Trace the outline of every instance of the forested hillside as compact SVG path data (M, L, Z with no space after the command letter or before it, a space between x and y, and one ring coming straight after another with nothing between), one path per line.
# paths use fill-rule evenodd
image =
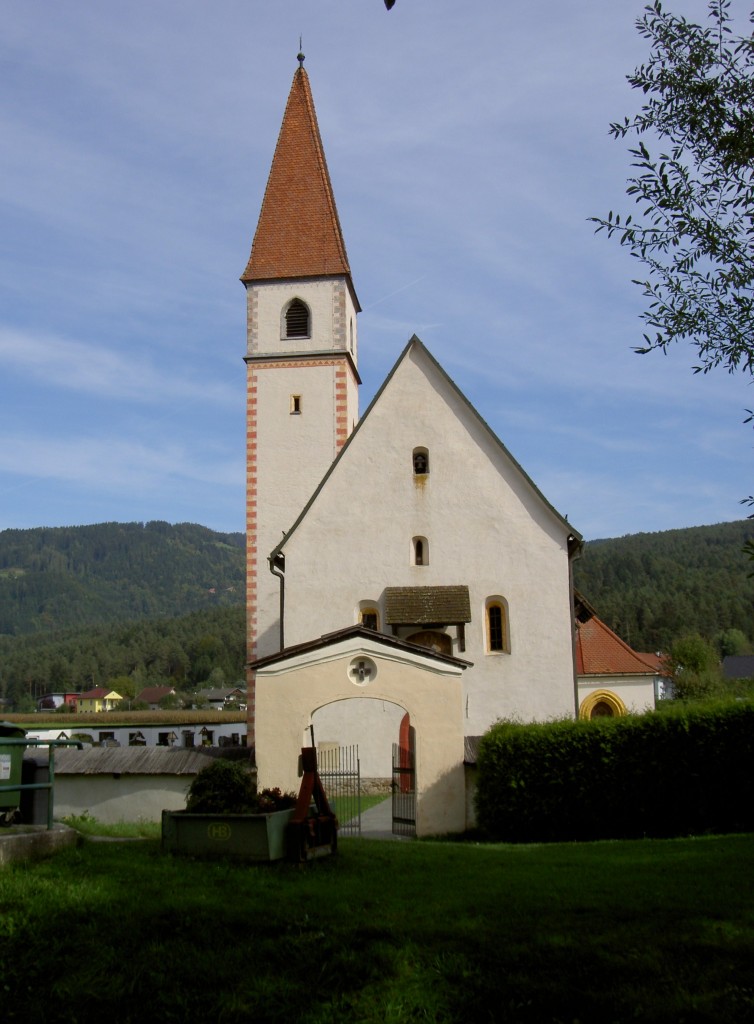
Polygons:
M200 610L243 603L244 589L244 534L219 534L196 524L144 523L109 523L76 527L0 531L0 634L15 635L146 618L177 616Z
M710 526L635 535L586 543L582 557L576 562L574 575L576 587L596 610L598 616L637 651L665 651L674 639L694 632L712 641L729 628L740 630L750 641L754 639L754 579L748 576L754 567L742 552L743 543L754 536L754 521L744 520Z
M110 684L136 692L145 685L169 682L182 690L237 683L244 675L244 535L219 534L199 526L156 522L0 532L0 695L21 705L50 690L80 690ZM754 521L746 521L588 542L575 567L575 585L604 621L637 650L667 650L672 641L695 632L713 642L725 631L738 630L754 642L754 580L747 575L754 567L741 551L745 541L754 536Z
M0 695L10 701L15 711L31 710L35 699L50 691L77 692L99 686L110 686L125 697L133 697L146 686L167 684L190 694L200 688L245 685L245 609L242 604L231 607L211 608L178 618L146 620L116 625L98 625L64 631L0 637Z

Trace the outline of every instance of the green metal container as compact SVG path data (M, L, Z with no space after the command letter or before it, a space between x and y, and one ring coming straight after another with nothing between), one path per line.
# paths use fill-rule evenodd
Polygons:
M21 792L17 787L22 784L22 770L23 758L26 747L25 740L27 731L9 722L0 722L0 814L6 813L10 810L19 807Z
M247 814L202 814L162 811L162 848L165 852L198 856L222 856L245 861L272 861L282 859L286 854L286 828L293 814L293 808L272 813L251 815Z

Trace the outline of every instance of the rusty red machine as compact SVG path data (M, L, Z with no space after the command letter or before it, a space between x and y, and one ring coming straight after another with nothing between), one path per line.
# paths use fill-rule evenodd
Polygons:
M287 826L286 843L289 859L296 862L303 862L337 853L338 819L330 806L318 773L316 747L303 747L301 753L302 780L293 815Z

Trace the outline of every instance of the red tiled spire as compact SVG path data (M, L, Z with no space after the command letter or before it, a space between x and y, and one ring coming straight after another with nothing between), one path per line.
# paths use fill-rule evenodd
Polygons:
M334 199L307 74L302 65L295 72L275 152L249 260L241 281L249 281L328 275L350 275L348 260Z

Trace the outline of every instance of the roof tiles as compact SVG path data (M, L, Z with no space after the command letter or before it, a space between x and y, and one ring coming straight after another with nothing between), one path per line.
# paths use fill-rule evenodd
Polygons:
M249 260L241 280L246 281L334 275L351 275L308 79L304 67L299 67L294 76L275 152Z
M652 666L644 658L634 651L599 619L595 616L578 623L576 642L577 675L645 675L654 674Z
M386 587L385 594L386 622L390 624L457 624L471 621L470 601L468 586L463 585L454 586Z

